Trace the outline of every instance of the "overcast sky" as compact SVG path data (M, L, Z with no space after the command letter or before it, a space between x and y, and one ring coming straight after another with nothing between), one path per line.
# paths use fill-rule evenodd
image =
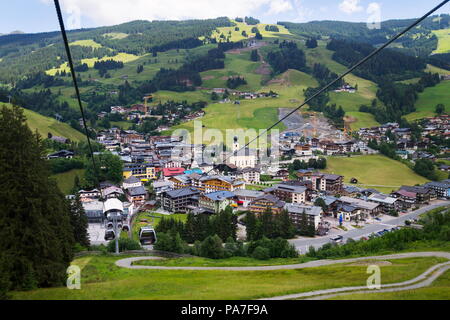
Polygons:
M233 18L237 16L253 16L259 18L262 22L273 23L280 21L304 22L315 20L336 20L365 22L379 14L382 20L419 17L441 2L440 0L304 0L157 0L60 0L65 16L67 28L92 27L116 24L139 19L144 20L177 20L195 18L212 18L220 16L227 16ZM17 30L32 32L55 31L58 27L53 0L15 0L13 1L0 1L0 33L7 33ZM450 13L450 4L446 4L438 13Z

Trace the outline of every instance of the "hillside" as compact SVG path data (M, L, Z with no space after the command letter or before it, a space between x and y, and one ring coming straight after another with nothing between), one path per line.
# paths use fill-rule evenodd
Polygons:
M207 102L206 115L203 119L205 128L216 128L222 130L229 128L261 129L278 120L278 108L295 108L305 100L305 89L319 87L321 79L311 72L316 64L322 65L337 76L349 68L345 62L337 62L336 52L326 49L331 37L367 42L376 45L412 21L410 20L394 20L384 22L381 30L368 30L364 24L323 21L302 24L281 22L276 25L260 23L252 25L222 17L218 19L178 21L135 21L115 26L71 31L68 35L77 70L83 102L87 108L87 115L94 128L98 112L108 112L111 105L129 105L142 102L142 96L152 92L155 103L170 101ZM77 107L65 55L58 31L49 33L5 36L0 39L0 82L6 84L20 76L19 87L28 94L49 89L56 98L43 104L51 105L55 100L63 104L59 108L67 124L78 120ZM357 71L344 77L345 83L358 88L355 93L329 91L329 104L344 109L346 127L353 130L378 125L373 114L359 112L360 105L369 105L377 98L380 82ZM442 53L446 52L448 15L442 15L436 24L436 17L429 18L417 29L395 46L394 50L409 54L413 52L426 60L433 51L443 60L430 61L423 71L449 75ZM226 88L229 77L243 77L247 83L233 89L253 93L274 91L280 96L276 99L268 98L253 100L242 100L240 106L229 103L223 104L211 100L211 90L215 88ZM306 62L305 68L289 68L278 72L268 61L269 54L280 50L280 42L293 42L305 54ZM427 88L416 105L417 112L406 116L409 120L433 114L434 102L446 98L444 84L436 88ZM420 71L408 78L408 72L402 75L402 83L417 83ZM226 44L222 57L207 57L222 44ZM319 37L317 48L309 48L305 42L312 37ZM31 109L46 115L52 114L51 110L35 106ZM193 122L179 124L171 129L184 128L192 130ZM113 121L128 129L132 123L117 119ZM111 60L118 64L100 68L99 63L110 64ZM256 50L258 58L253 61L252 52ZM21 55L16 54L15 47L21 47ZM41 129L45 131L51 124L45 123ZM26 74L33 74L28 79L22 79ZM35 76L36 70L44 74ZM172 75L162 75L168 70ZM378 99L378 106L384 106ZM257 34L262 37L255 41ZM56 123L51 128L56 131Z
M326 172L345 176L346 181L343 181L348 184L352 178L357 178L359 186L366 188L372 188L389 193L403 185L413 185L426 183L428 180L418 175L405 165L399 162L380 155L374 155L372 156L361 156L349 158L343 157L344 158L335 157L327 159L328 166Z
M85 136L80 132L74 129L65 123L59 122L55 119L43 116L35 112L23 108L25 117L27 118L27 123L32 131L36 130L45 138L47 137L48 133L50 133L55 136L61 136L77 142L85 139ZM0 104L0 105L4 105L11 106L5 103Z

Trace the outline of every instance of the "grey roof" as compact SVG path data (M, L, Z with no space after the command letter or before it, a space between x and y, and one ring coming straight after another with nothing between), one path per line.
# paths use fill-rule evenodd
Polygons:
M262 196L255 199L254 201L265 200L269 201L274 203L274 206L279 207L284 207L285 203L286 202L282 201L277 197L273 195L269 194L266 194Z
M277 190L286 192L297 193L304 193L307 189L307 188L303 186L299 186L282 184L279 184L274 186L270 189Z
M124 183L132 184L141 182L141 180L134 176L130 176L130 177L124 180Z
M323 175L325 179L330 180L337 180L341 178L343 176L332 174L325 174Z
M185 188L177 189L169 191L165 193L168 197L174 198L186 196L192 196L200 194L200 192L195 188L191 187L187 187Z
M145 195L147 193L146 189L142 186L138 186L140 187L135 187L129 188L127 189L128 193L132 196Z
M358 199L344 196L338 199L344 203L349 204L352 206L357 207L363 209L372 210L376 209L379 205L379 204L362 200L363 199Z
M432 187L446 189L450 188L450 182L446 181L442 181L440 182L431 182L427 183L423 186L428 187L434 188Z
M251 197L256 198L260 197L264 195L264 192L260 191L252 190L240 189L234 191L234 194L239 197Z
M155 188L168 187L173 185L173 183L168 181L154 181L153 183L153 187Z
M213 201L219 201L227 199L232 198L236 195L235 194L229 191L220 191L216 192L210 193L203 195Z
M308 215L320 216L320 215L323 211L321 207L296 204L287 203L284 207L289 213L300 214L305 213Z

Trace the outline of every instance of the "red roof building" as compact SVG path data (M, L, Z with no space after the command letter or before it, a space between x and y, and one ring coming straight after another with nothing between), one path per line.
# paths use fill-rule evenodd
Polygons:
M163 176L166 177L171 177L184 174L185 169L183 168L164 168L162 169L163 173Z

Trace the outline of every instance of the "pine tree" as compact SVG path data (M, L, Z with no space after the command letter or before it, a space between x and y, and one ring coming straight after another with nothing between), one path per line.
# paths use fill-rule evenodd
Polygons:
M54 180L49 178L50 174L45 158L45 149L41 138L38 133L33 133L28 127L22 110L18 107L8 108L4 106L0 112L0 263L0 272L3 276L2 282L10 282L10 289L29 289L37 286L41 287L54 286L63 284L66 278L66 270L73 257L73 232L70 223L69 208L64 196L59 190Z
M88 227L88 220L78 194L77 193L75 200L72 201L70 205L70 211L71 215L70 216L71 224L73 228L74 238L75 242L79 244L84 247L88 247L90 244L89 236L87 231Z

